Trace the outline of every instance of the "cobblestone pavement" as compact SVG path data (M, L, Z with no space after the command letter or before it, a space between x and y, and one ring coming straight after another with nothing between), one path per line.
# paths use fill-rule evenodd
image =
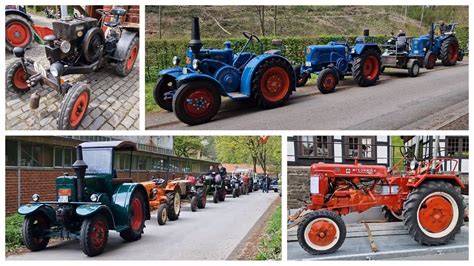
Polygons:
M92 73L85 75L68 75L63 79L73 82L83 81L88 83L91 87L91 98L88 111L79 129L86 130L139 130L139 61L137 57L133 71L127 77L121 77L115 74L113 66L107 66ZM61 95L49 87L37 85L37 86L25 94L21 94L8 90L6 92L6 130L57 130L57 116L62 99ZM45 68L49 68L49 63L45 55L44 47L34 43L31 48L26 51L26 57L30 58L41 63ZM39 108L35 110L30 110L29 105L29 99L32 94L36 90L41 96ZM11 54L6 51L6 68L17 59Z

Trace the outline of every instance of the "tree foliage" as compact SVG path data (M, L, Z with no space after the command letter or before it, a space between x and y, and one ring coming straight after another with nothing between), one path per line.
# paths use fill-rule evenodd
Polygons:
M176 156L189 158L190 157L197 158L201 158L203 149L204 149L204 146L202 142L202 138L198 136L175 136L173 139L174 153L175 151Z

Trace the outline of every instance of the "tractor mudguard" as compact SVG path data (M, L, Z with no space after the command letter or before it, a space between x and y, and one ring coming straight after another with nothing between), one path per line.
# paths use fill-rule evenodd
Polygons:
M414 183L407 183L407 185L416 188L426 181L435 180L441 180L445 181L450 182L454 185L456 185L463 189L465 188L465 186L457 176L453 175L449 175L431 174L425 174L419 179Z
M18 209L18 213L25 216L39 212L43 212L48 218L51 222L51 223L55 223L56 221L56 213L54 209L50 205L41 203L31 203L29 204L23 205Z
M7 17L9 15L18 15L26 19L29 23L33 25L34 23L34 22L30 16L30 15L27 14L21 11L13 9L10 9L5 11L5 16Z
M115 228L115 223L113 215L109 207L105 205L95 205L85 204L77 207L75 211L78 216L85 217L89 217L95 214L102 212L106 214L109 222L109 226L110 230Z
M353 48L352 54L359 55L361 55L365 50L369 48L373 48L377 50L380 54L382 52L377 44L358 43L356 43Z
M280 58L288 62L289 61L285 58L279 55L273 54L263 54L255 57L245 66L241 79L241 94L243 94L249 97L250 97L252 92L252 88L251 81L252 83L252 78L259 65L265 61L271 58ZM296 77L294 71L293 72L293 76L294 74L293 80L297 81L296 80ZM296 87L296 84L294 84L293 87Z
M117 44L117 46L113 57L117 60L122 61L126 60L127 51L134 38L138 35L138 32L126 30L123 30L120 38Z
M412 68L413 63L419 61L417 59L409 59L409 61L407 63L407 67L408 69ZM417 62L419 63L421 62Z
M163 76L166 75L171 76L175 78L177 78L182 75L183 75L183 69L180 67L176 67L174 68L170 68L159 71L159 76ZM188 70L189 72L189 69Z
M227 95L224 88L221 83L212 77L211 76L198 73L192 73L188 74L184 74L176 78L177 86L179 88L182 84L198 80L204 80L210 82L215 85L218 89L220 93L220 94L225 96Z
M112 211L115 223L115 230L119 232L128 228L128 220L130 205L132 195L136 190L138 193L142 193L144 201L145 208L146 220L150 220L150 211L148 198L147 193L143 185L136 183L124 183L119 186L115 191L112 197L112 203L110 207L111 211Z

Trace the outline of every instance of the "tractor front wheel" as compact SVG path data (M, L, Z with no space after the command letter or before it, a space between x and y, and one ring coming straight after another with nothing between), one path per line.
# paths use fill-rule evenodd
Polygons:
M436 245L445 244L456 237L454 236L458 233L463 222L464 210L465 206L461 195L452 184L444 181L429 181L422 184L410 193L404 205L403 215L404 223L413 239L420 244L429 245Z
M30 88L27 83L28 75L24 69L22 65L21 61L16 61L7 68L6 75L6 85L7 89L9 89L18 93L24 93L29 92ZM26 58L25 61L26 64L33 64L34 62L32 59Z
M173 110L172 103L172 99L165 99L165 94L176 90L176 81L173 77L168 75L164 75L159 78L153 90L153 95L155 103L160 107L168 111L172 112Z
M83 222L81 227L80 236L80 244L83 251L87 256L92 257L101 254L104 250L107 243L109 230L108 226L108 222L106 216L100 213L90 217L86 218Z
M270 58L259 65L252 78L251 84L254 89L253 95L255 101L259 107L264 109L273 108L283 105L288 99L295 87L295 77L293 67L283 58L275 57L277 58Z
M146 208L144 203L146 199L142 194L137 191L134 192L130 201L129 212L129 216L128 218L129 222L129 226L125 231L120 232L120 236L126 241L135 241L140 239L143 232L143 228L145 227L146 214Z
M88 107L90 100L90 87L85 83L80 82L73 85L73 86L68 92L61 103L59 115L57 119L58 127L59 130L74 130L78 128L85 117Z
M305 86L305 85L309 79L310 78L310 74L306 73L300 73L301 71L301 65L298 65L294 67L294 71L296 75L296 87L301 87Z
M219 190L218 195L218 200L221 201L225 201L226 195L226 189L223 187L222 186Z
M180 86L177 91L172 103L175 114L179 120L189 125L196 125L205 123L211 120L219 111L221 103L221 94L214 84L204 80L200 80L196 81L191 81Z
M213 201L214 203L218 203L219 202L218 197L218 191L216 190L214 190L213 195Z
M338 84L338 76L334 69L328 68L326 68L320 72L318 76L317 83L318 88L322 94L326 94L334 92L337 84Z
M398 222L403 220L403 215L400 213L396 213L390 210L388 207L384 206L382 209L382 211L384 215L388 222Z
M8 51L12 51L16 47L28 48L33 40L33 31L31 26L29 22L23 17L18 15L11 14L6 16L5 20L5 34L6 40L5 45Z
M354 62L352 68L352 74L354 79L359 86L363 87L375 85L379 78L381 65L380 53L374 49L367 49L363 54L354 58Z
M204 188L198 188L196 191L198 199L197 206L200 210L201 209L205 208L207 201L207 196Z
M346 227L344 222L338 214L331 211L324 210L320 211L316 211L305 215L301 223L298 227L297 234L298 241L300 245L304 250L313 255L329 254L337 251L343 243L346 237Z
M159 225L165 225L168 219L167 210L168 207L167 204L161 204L159 208L158 207L157 217L157 221Z
M115 69L116 73L120 76L127 76L133 69L136 60L138 56L139 45L139 41L138 37L135 37L130 44L125 54L124 60L116 64Z
M454 37L449 37L448 39L444 40L444 41L441 47L440 56L441 61L444 66L452 66L456 64L458 56L459 48L459 44L456 38Z
M436 55L430 51L428 51L425 56L424 61L424 67L427 69L433 69L436 63L437 59Z
M179 192L180 191L175 191L167 193L167 197L169 205L168 206L168 216L169 220L173 221L178 219L180 214L181 208L181 196Z
M49 242L50 238L47 234L49 233L50 227L50 223L46 215L42 212L37 212L37 213L30 215L25 216L22 226L22 238L23 242L28 249L32 251L39 251L45 249Z
M190 206L191 204L191 210L192 212L196 212L198 208L197 203L198 205L198 198L195 196L194 195L191 199Z

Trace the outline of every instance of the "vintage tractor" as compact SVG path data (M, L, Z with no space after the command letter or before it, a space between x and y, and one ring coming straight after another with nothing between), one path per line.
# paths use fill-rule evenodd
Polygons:
M405 41L401 42L397 40L397 37L392 37L388 40L387 40L383 46L384 50L383 54L381 56L381 60L382 64L381 73L387 68L408 69L409 76L414 77L418 76L420 69L423 65L424 60L423 56L413 54L409 53L413 46L413 42L410 46L408 39L404 39Z
M455 30L457 23L448 24L443 27L438 24L432 23L430 29L429 34L418 37L411 40L411 44L410 55L424 57L423 64L426 69L430 69L434 68L436 62L439 58L444 66L451 66L455 65L457 61L462 61L464 56L464 50L459 47L459 43L457 39ZM440 34L435 36L437 28Z
M218 173L214 172L210 173L204 174L200 177L201 182L205 184L207 188L207 194L212 195L213 197L213 201L214 203L218 203L220 201L225 201L226 195L226 190L224 180Z
M190 125L202 124L211 120L218 113L221 103L221 96L228 97L233 100L253 100L260 108L273 108L283 105L288 99L295 87L295 74L289 61L274 51L263 52L263 45L255 34L243 32L247 42L239 52L235 53L230 42L226 41L223 49L204 49L200 40L199 19L194 16L192 27L192 36L186 55L185 65L181 67L179 57L175 56L173 60L174 68L166 69L159 72L159 76L153 92L155 102L162 108L169 111L173 111L179 120ZM259 46L260 54L246 51L255 40Z
M334 92L337 84L341 80L347 75L351 75L358 85L363 87L375 85L379 77L381 66L381 53L380 49L376 43L370 41L369 30L366 29L363 36L357 38L353 47L350 47L347 42L330 42L326 45L311 45L307 47L305 53L306 61L304 65L299 65L294 68L297 76L297 87L304 86L313 73L318 74L317 86L321 93L325 94Z
M63 76L74 74L85 74L93 72L107 64L114 65L116 73L121 76L126 76L131 72L138 54L139 43L138 38L138 25L133 23L121 24L122 17L126 15L126 9L116 8L109 11L99 9L95 10L101 14L103 19L99 20L91 17L74 17L63 15L61 19L53 22L54 35L49 35L44 38L46 55L50 64L49 70L37 62L25 57L25 49L21 47L14 47L14 55L20 59L7 68L6 77L7 88L19 93L25 93L38 84L50 87L64 97L57 118L59 130L77 129L84 118L90 101L90 86L82 81L74 84L64 80ZM41 95L36 92L31 95L30 102L30 109L38 108ZM111 21L104 22L104 18L111 15L115 18ZM67 14L67 8L62 6L64 10L61 14ZM104 33L101 28L103 24L107 29Z
M399 171L396 166L392 169L378 165L359 165L356 159L354 164L334 164L318 163L310 166L310 196L311 202L306 205L307 213L296 219L292 226L299 224L297 234L299 243L304 250L313 255L326 254L336 252L344 242L346 235L346 226L341 216L353 212L363 212L375 206L384 206L393 213L403 217L403 222L412 238L417 242L424 245L438 245L445 244L452 240L459 231L463 221L465 204L459 189L464 187L455 171L459 162L455 159L438 157L428 160L419 161L415 158L410 163L405 172Z
M145 221L150 219L146 190L143 185L132 182L131 170L127 178L119 178L114 167L114 158L117 153L123 153L131 157L136 147L134 143L126 141L115 141L111 142L86 142L77 146L77 159L73 166L77 176L64 175L56 178L56 201L41 201L39 194L33 194L31 202L18 208L18 213L25 216L22 228L22 239L26 247L32 251L39 251L46 248L51 237L79 239L82 250L88 256L95 256L101 254L104 250L108 241L109 230L116 230L125 241L135 241L140 239L145 225Z
M241 180L240 173L234 174L234 173L230 175L225 176L224 185L226 190L226 194L231 194L233 198L240 197L240 196L242 193Z

